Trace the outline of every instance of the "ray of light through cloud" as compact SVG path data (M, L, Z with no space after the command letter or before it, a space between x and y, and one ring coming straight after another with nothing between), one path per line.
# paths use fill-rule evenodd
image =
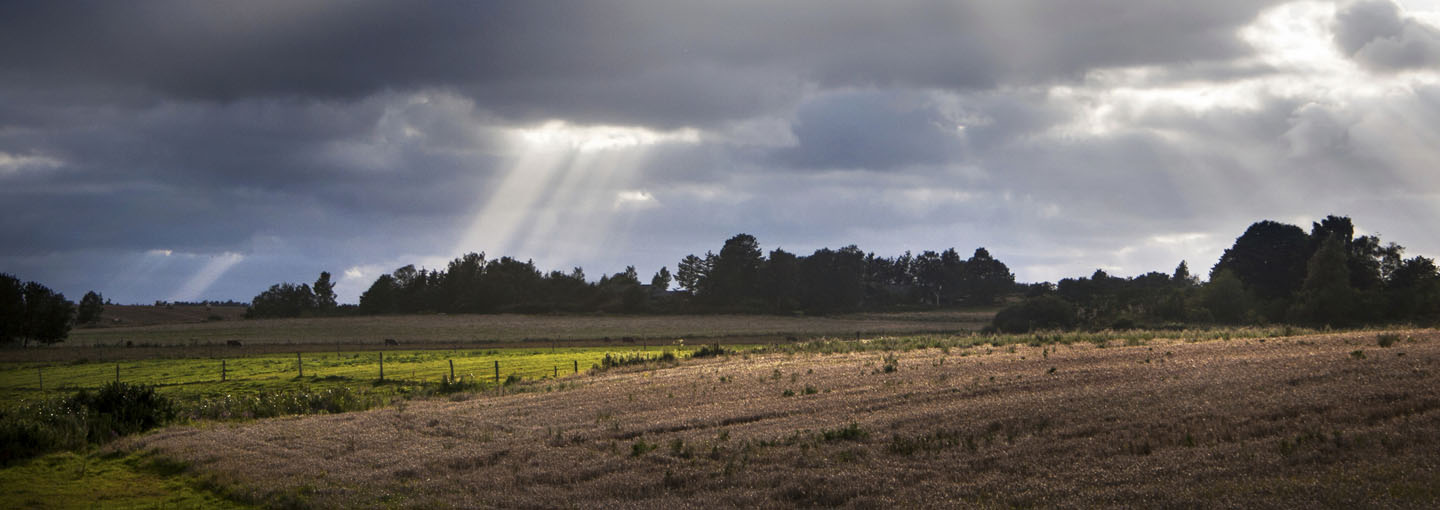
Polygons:
M189 277L170 297L169 301L191 301L200 300L216 281L237 264L243 261L245 257L239 253L226 253L208 256L202 266Z
M514 163L504 170L498 186L489 192L469 229L463 234L455 253L479 251L534 259L542 267L550 268L582 263L616 243L623 243L624 228L617 228L617 223L633 219L634 209L614 207L617 194L634 185L635 176L651 146L664 143L696 143L700 139L697 131L657 132L641 128L613 126L574 126L561 122L548 122L535 127L517 130L512 150L516 155Z
M1440 220L1440 115L1440 0L1128 2L1121 17L1102 3L957 1L940 9L926 3L773 4L760 16L743 4L658 9L642 0L598 8L519 5L504 10L446 4L415 8L379 5L337 16L336 6L257 4L243 31L223 12L201 5L184 10L205 33L137 16L123 3L78 13L43 3L0 9L0 238L0 271L57 283L68 296L94 289L123 301L250 297L279 281L312 281L318 271L332 272L343 300L354 302L375 278L407 263L436 270L466 251L531 259L543 270L585 267L593 277L632 265L645 273L715 248L737 232L757 235L764 249L808 250L852 244L884 256L919 250L985 246L1025 281L1053 280L1104 268L1122 275L1171 270L1182 259L1199 275L1253 220L1272 219L1301 224L1337 213L1426 257L1440 255L1432 225ZM377 46L343 42L347 33L374 33ZM316 21L297 31L274 23L297 16ZM253 45L253 28L275 37L275 45ZM126 20L102 34L91 29L100 19ZM743 38L717 27L746 26Z

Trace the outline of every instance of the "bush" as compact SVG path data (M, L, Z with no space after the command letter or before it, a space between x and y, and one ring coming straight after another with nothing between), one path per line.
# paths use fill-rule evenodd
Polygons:
M1035 330L1046 329L1069 329L1074 327L1078 320L1075 307L1067 301L1054 296L1042 296L1028 299L1019 304L1010 306L998 312L993 321L994 327L1001 332L1014 334L1025 333Z
M92 443L101 443L122 436L145 431L162 425L175 418L176 408L171 400L158 394L152 386L130 384L116 381L108 384L95 393L83 389L71 398L69 403L72 408L85 411L87 415L87 436Z
M95 392L84 389L71 397L24 404L0 412L0 466L5 464L53 451L78 449L90 443L101 444L122 436L141 432L164 425L176 417L176 408L172 401L156 393L153 387L113 382Z
M1391 346L1401 339L1400 335L1395 333L1384 333L1377 336L1377 344L1381 347L1387 348Z
M702 346L690 356L694 358L713 357L731 354L730 352L717 343L712 346L708 345Z

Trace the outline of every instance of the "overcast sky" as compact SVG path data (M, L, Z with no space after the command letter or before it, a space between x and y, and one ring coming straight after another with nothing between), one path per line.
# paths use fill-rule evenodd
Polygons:
M795 253L853 244L881 255L984 246L1025 281L1051 281L1103 269L1119 276L1170 270L1183 259L1202 276L1251 221L1271 219L1303 225L1329 214L1351 215L1360 230L1406 246L1410 255L1440 256L1440 0L1332 2L1141 0L913 2L898 1L328 2L279 0L234 2L7 2L0 5L0 271L47 284L74 299L93 288L116 302L250 298L277 281L312 282L322 269L336 275L341 301L352 302L380 274L409 263L435 268L470 250L533 260L544 270L583 266L592 279L634 264L644 277L743 232Z

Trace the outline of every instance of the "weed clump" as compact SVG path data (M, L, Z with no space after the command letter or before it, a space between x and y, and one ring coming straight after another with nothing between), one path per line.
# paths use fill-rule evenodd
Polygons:
M640 365L656 362L673 362L677 359L674 353L667 350L656 356L648 356L643 353L620 354L608 353L601 359L600 368L603 370L607 369L627 366Z
M856 422L852 422L846 426L835 429L825 429L820 432L820 437L823 441L828 442L847 440L850 441L860 441L868 438L869 433L858 425Z
M1377 336L1377 343L1380 347L1385 348L1391 347L1392 345L1401 340L1401 335L1394 333L1384 333Z

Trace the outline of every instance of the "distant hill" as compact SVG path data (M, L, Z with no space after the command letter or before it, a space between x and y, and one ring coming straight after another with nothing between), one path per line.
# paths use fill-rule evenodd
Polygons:
M178 324L241 320L247 307L241 306L167 305L163 306L141 305L106 305L97 325L83 327L122 327L173 324Z

